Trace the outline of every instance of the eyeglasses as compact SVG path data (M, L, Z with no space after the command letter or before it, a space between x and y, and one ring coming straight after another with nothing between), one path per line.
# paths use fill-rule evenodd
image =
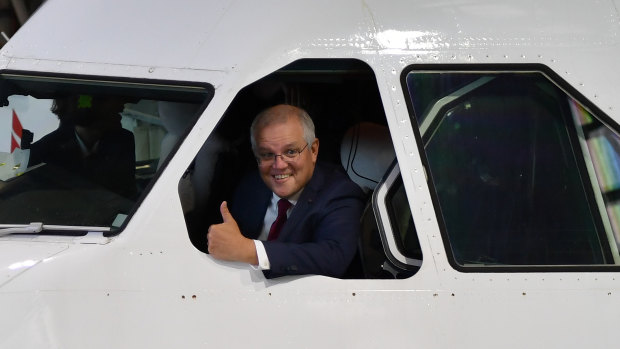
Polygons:
M269 165L273 164L278 156L285 162L288 163L294 162L299 156L301 152L302 152L308 147L308 142L304 147L299 150L295 149L289 149L285 151L281 154L267 153L259 153L256 158L258 163L261 165Z

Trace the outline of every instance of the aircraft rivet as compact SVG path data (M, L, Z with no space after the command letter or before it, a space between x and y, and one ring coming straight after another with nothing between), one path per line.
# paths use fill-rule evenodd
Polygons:
M523 292L522 295L525 296L526 296L526 292Z
M151 66L148 70L149 73L153 73L155 69L152 67Z
M356 293L354 292L353 291L352 296L356 296Z

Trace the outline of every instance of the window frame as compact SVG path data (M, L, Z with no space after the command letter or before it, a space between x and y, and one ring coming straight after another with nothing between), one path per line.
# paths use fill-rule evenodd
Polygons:
M388 260L397 267L405 271L417 271L423 263L423 259L418 259L408 256L403 252L402 243L396 239L395 234L399 232L394 226L394 215L388 206L387 201L396 188L395 184L403 183L398 162L395 160L393 164L384 177L379 183L375 189L372 196L372 206L384 251ZM416 236L415 238L419 241L416 228L415 232ZM409 212L411 209L407 203Z

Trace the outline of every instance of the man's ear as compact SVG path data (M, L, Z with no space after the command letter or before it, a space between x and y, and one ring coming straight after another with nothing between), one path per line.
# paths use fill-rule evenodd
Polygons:
M319 140L320 139L316 138L315 139L311 145L310 147L311 153L312 156L314 161L316 161L318 155L319 145Z

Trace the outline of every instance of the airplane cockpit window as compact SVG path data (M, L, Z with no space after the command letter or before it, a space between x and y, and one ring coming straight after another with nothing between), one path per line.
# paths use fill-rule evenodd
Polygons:
M388 245L382 245L380 234L403 237L400 246L406 256L413 255L420 263L422 258L404 189L393 182L385 183L381 181L394 167L395 153L374 74L369 65L357 60L320 60L308 59L295 62L247 86L239 92L203 146L179 183L179 191L190 238L195 247L204 252L208 251L206 232L211 224L221 223L220 202L234 198L233 193L241 178L257 168L257 163L251 151L249 135L250 125L255 116L265 108L282 103L303 107L312 117L320 143L318 162L331 166L340 166L366 194L366 211L361 219L363 225L357 253L344 278L390 278L411 276L417 268L394 268L389 259ZM390 193L376 205L372 204L374 194L380 186L391 189ZM379 226L380 221L376 217L385 220L386 225Z
M150 186L157 172L176 145L193 124L212 95L212 90L209 86L159 84L155 82L131 82L97 78L34 76L13 72L0 75L0 160L0 234L13 233L69 234L80 235L90 231L101 231L111 235L118 232Z
M426 165L443 234L455 267L464 270L500 270L504 267L569 266L598 266L619 264L620 172L620 138L615 130L557 85L543 72L530 71L516 72L493 71L485 72L411 70L405 77L404 83L411 95L410 106L423 141Z

